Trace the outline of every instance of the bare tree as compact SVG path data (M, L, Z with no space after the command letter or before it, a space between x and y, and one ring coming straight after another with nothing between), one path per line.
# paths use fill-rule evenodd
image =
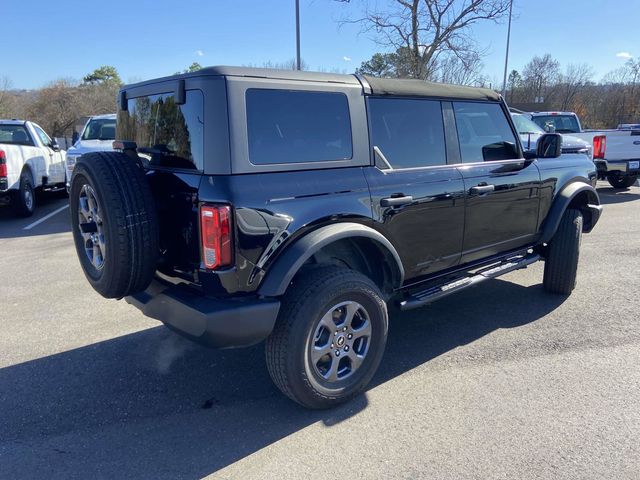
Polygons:
M79 97L77 93L78 89L72 80L61 79L53 82L39 91L35 100L27 109L27 113L30 119L37 122L51 135L57 137L63 136L70 131L75 122L80 115L81 105Z
M587 64L569 64L567 67L566 72L561 78L561 82L557 89L560 96L559 102L561 106L561 110L569 110L573 105L577 95L591 80L594 74L592 67Z
M407 77L423 79L431 79L435 78L438 64L445 61L445 57L456 57L464 68L472 69L481 52L469 34L469 28L480 21L496 21L502 18L509 9L510 0L389 0L385 9L365 3L363 15L359 18L348 20L344 23L356 23L362 25L362 31L366 33L374 33L374 38L379 45L392 48L394 52L404 52L407 57ZM347 3L351 0L338 0Z
M0 117L10 116L13 109L13 99L10 92L11 86L11 80L7 77L2 77L0 80Z
M558 61L552 58L550 54L545 54L543 57L535 56L530 62L526 64L523 70L523 85L529 102L533 102L536 98L544 98L548 103L553 97L554 89L560 78L560 65Z

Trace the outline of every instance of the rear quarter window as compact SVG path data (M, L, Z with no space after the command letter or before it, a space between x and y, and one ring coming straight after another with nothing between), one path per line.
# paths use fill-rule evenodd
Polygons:
M118 112L116 139L136 142L139 155L148 161L150 166L170 168L203 170L204 160L204 151L203 93L198 90L186 90L186 103L178 106L172 94L167 93L128 99L128 110Z
M249 157L250 162L255 165L284 164L348 160L352 158L353 152L351 126L347 96L341 93L264 89L247 89L246 94L246 105Z

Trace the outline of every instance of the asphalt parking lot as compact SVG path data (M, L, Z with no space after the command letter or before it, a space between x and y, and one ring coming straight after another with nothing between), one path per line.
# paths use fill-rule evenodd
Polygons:
M263 358L263 347L228 351L208 350L183 340L121 301L107 301L95 294L84 279L73 249L64 198L42 198L36 217L15 220L6 209L0 209L0 478L9 478L279 478L406 478L471 479L579 478L640 479L640 186L616 193L603 182L598 188L606 210L594 233L584 236L577 289L570 298L547 295L541 290L542 263L408 313L393 312L387 351L382 366L365 395L333 411L309 412L285 399L270 382Z

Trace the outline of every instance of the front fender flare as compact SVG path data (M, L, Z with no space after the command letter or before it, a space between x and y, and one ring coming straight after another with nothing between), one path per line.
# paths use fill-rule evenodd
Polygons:
M261 296L272 297L283 295L295 275L307 260L322 248L338 240L357 237L370 239L377 243L378 247L387 250L395 261L395 265L391 265L394 276L393 283L395 287L401 286L404 279L404 271L400 257L393 245L380 233L373 229L361 224L348 222L324 226L305 235L286 248L284 252L268 270L267 274L260 287L258 292Z
M542 231L540 243L547 243L552 239L556 232L565 211L581 196L586 197L586 201L581 201L578 207L584 214L588 213L590 216L589 224L585 224L585 232L589 232L594 227L598 220L602 209L598 194L594 187L584 182L578 181L565 186L557 196L552 205L542 226Z

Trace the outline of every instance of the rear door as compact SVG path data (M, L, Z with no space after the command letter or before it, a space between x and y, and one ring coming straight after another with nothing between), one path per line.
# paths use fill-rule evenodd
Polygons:
M466 198L465 230L461 263L466 263L525 245L531 242L537 234L537 223L539 210L541 179L536 162L521 158L521 150L504 108L500 103L482 102L452 102L459 144L461 163L458 168L464 179Z
M374 224L396 248L403 262L407 283L418 281L421 277L442 269L454 266L459 262L462 245L464 221L464 185L461 173L453 166L447 165L447 152L443 122L442 106L440 101L423 99L370 97L367 104L371 145L375 159L375 168L364 169L371 192Z
M203 92L191 80L185 84L185 89L182 93L178 82L159 83L130 88L126 93L127 108L118 111L116 139L136 142L138 154L147 170L147 177L155 200L159 220L161 256L158 269L167 275L182 276L189 280L200 262L198 219L198 192L205 161L204 111L205 100Z

